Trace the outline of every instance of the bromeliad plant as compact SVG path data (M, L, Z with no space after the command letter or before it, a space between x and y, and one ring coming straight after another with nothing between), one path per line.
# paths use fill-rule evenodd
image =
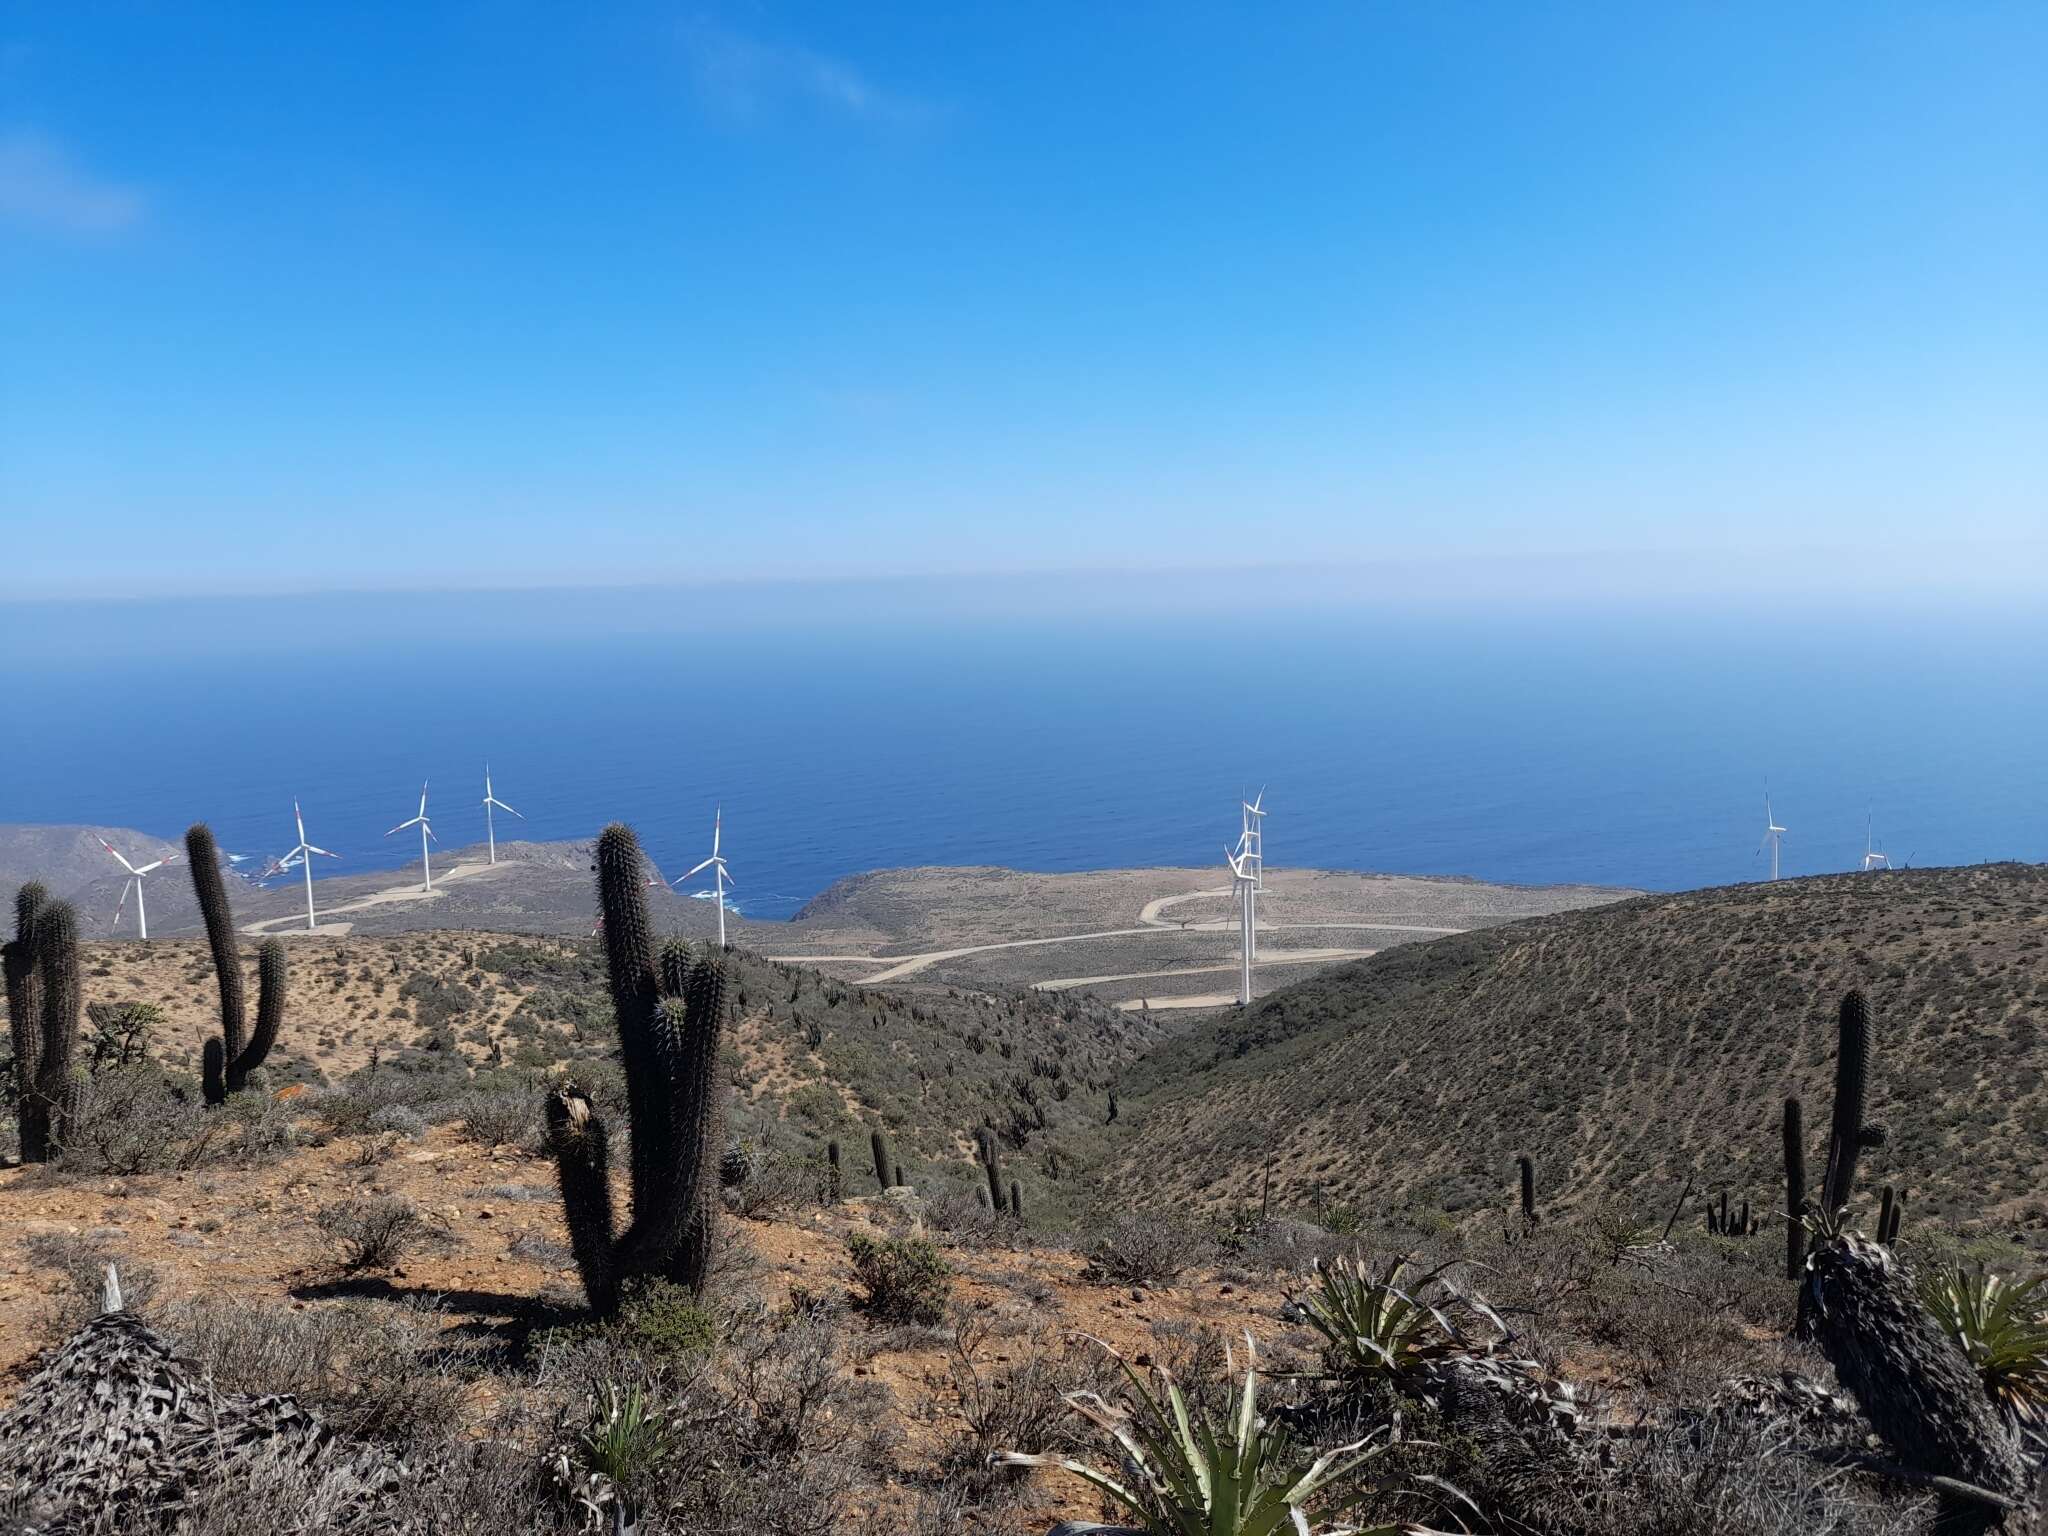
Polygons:
M1063 1394L1068 1405L1111 1440L1123 1465L1119 1476L1064 1457L1008 1451L993 1456L998 1465L1058 1468L1079 1477L1120 1507L1147 1536L1274 1536L1284 1528L1308 1536L1310 1506L1327 1520L1339 1519L1372 1491L1358 1486L1359 1474L1384 1448L1362 1439L1309 1458L1284 1428L1261 1417L1257 1407L1257 1368L1251 1336L1246 1334L1246 1374L1221 1424L1192 1413L1171 1374L1155 1366L1151 1385L1111 1345L1090 1339L1117 1361L1129 1386L1129 1405L1113 1404L1092 1391ZM1346 1526L1349 1536L1401 1536L1420 1527L1383 1525L1366 1530Z
M2048 1420L2048 1274L2021 1281L1954 1265L1929 1268L1921 1277L1917 1288L1921 1301L1944 1330L1954 1339L1983 1383L1988 1396L2011 1417L2030 1424Z
M1317 1268L1315 1287L1296 1300L1307 1321L1323 1337L1325 1363L1331 1373L1351 1385L1401 1377L1428 1361L1472 1352L1475 1347L1443 1309L1426 1296L1448 1265L1426 1273L1410 1286L1400 1283L1408 1259L1394 1258L1377 1276L1360 1261L1342 1258ZM1506 1334L1507 1327L1483 1300L1463 1296L1459 1300Z

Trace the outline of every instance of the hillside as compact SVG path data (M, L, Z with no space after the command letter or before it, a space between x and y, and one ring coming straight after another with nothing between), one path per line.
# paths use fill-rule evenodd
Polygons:
M1165 1037L1166 1019L1109 1007L1088 996L925 989L913 995L855 986L737 949L729 956L729 1077L740 1094L739 1127L773 1155L816 1156L829 1138L841 1139L852 1176L869 1179L868 1132L887 1129L908 1174L967 1190L977 1181L970 1134L982 1123L998 1128L1027 1197L1048 1213L1085 1201L1076 1176L1100 1157L1096 1131L1107 1119L1107 1092L1128 1063ZM381 938L298 935L288 945L290 976L286 1022L266 1068L269 1083L344 1084L374 1061L408 1075L460 1079L479 1072L492 1087L523 1094L536 1133L539 1080L563 1065L587 1077L615 1072L616 1045L600 947L593 941L428 932ZM202 1042L218 1029L215 975L202 939L88 943L82 953L88 1004L146 1002L161 1009L154 1054L174 1069L196 1073ZM254 939L244 945L252 995Z
M1867 989L1877 1020L1871 1115L1890 1136L1865 1162L1866 1184L1907 1187L1914 1216L1985 1225L2041 1248L2048 1230L2048 954L2048 869L2008 864L1807 879L1655 896L1408 945L1301 981L1159 1049L1129 1078L1142 1115L1108 1175L1143 1202L1255 1200L1269 1158L1275 1203L1468 1216L1506 1203L1518 1152L1535 1156L1544 1204L1583 1207L1621 1195L1643 1215L1667 1210L1689 1174L1708 1190L1782 1207L1780 1116L1784 1096L1803 1096L1809 1126L1825 1123L1838 997L1853 985Z

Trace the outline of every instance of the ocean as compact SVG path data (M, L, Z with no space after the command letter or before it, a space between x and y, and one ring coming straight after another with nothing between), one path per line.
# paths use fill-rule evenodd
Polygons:
M346 600L329 600L313 633L278 606L157 624L116 616L131 641L36 656L7 679L0 821L101 823L173 837L202 817L230 850L266 857L290 847L295 795L312 840L343 855L320 874L397 866L418 855L414 834L383 835L414 812L423 779L437 836L449 849L481 840L484 769L524 821L499 820L499 838L582 839L622 817L671 875L708 854L714 810L721 807L737 906L752 918L782 919L842 875L889 865L994 864L1044 871L1221 863L1238 830L1238 796L1264 788L1271 864L1671 889L1758 879L1767 784L1790 876L1858 867L1869 817L1895 863L2048 858L2048 626L2027 615L1729 619L1560 613L1390 616L1158 611L1141 618L846 620L604 634L542 618L473 635L447 624L345 623Z

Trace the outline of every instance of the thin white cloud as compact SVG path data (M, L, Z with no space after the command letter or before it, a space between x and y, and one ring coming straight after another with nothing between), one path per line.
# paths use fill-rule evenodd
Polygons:
M97 178L83 168L61 144L34 130L0 131L0 221L39 232L78 236L118 234L139 222L145 213L145 200L138 190Z
M759 124L795 110L819 111L882 125L909 125L929 117L929 106L878 86L854 65L801 47L765 42L701 16L683 24L680 33L698 99L713 114L735 124Z

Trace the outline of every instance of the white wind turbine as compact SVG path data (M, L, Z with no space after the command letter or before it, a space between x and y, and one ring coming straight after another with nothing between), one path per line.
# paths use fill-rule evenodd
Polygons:
M1766 791L1766 829L1756 851L1760 856L1766 846L1770 849L1771 863L1770 880L1775 881L1779 879L1779 854L1783 835L1787 829L1776 823L1772 812L1770 798Z
M296 865L303 866L307 901L307 925L310 932L316 928L316 924L310 856L315 854L335 858L340 856L307 841L300 807L295 798L294 803L295 823L298 835L298 842L294 849L274 862L266 874L288 869Z
M400 823L385 833L387 837L399 831L416 825L420 828L423 864L424 890L431 892L431 873L429 849L429 839L433 836L427 813L427 786L424 782L418 811L415 817Z
M482 802L486 811L487 825L487 836L489 844L489 863L495 864L495 845L493 808L502 809L520 819L525 819L521 814L507 804L495 798L492 790L490 773L487 765L486 772L486 794ZM424 813L424 792L423 794L422 810Z
M1249 932L1253 959L1257 958L1257 933L1256 896L1264 892L1262 822L1267 813L1262 810L1263 787L1252 801L1241 801L1241 835L1238 850L1247 860L1252 883L1247 893L1250 904Z
M714 889L718 910L718 930L720 948L727 946L725 918L726 911L725 890L729 880L727 865L720 852L722 817L722 807L715 811L712 855L677 878L677 886L707 868L714 870Z
M1256 876L1250 868L1250 855L1241 846L1238 850L1226 849L1226 860L1233 874L1233 890L1239 905L1241 948L1241 975L1238 1001L1240 1005L1248 1005L1252 998L1253 932L1253 894L1256 884Z
M1876 869L1889 869L1891 865L1887 855L1874 842L1874 815L1867 815L1866 842L1866 852L1863 857L1862 868L1865 873Z
M134 866L118 851L102 837L102 847L118 861L129 874L112 925L117 928L130 889L134 892L137 901L139 938L148 939L146 912L143 890L143 880L147 874L168 863L176 860L177 855L172 853L140 867Z

